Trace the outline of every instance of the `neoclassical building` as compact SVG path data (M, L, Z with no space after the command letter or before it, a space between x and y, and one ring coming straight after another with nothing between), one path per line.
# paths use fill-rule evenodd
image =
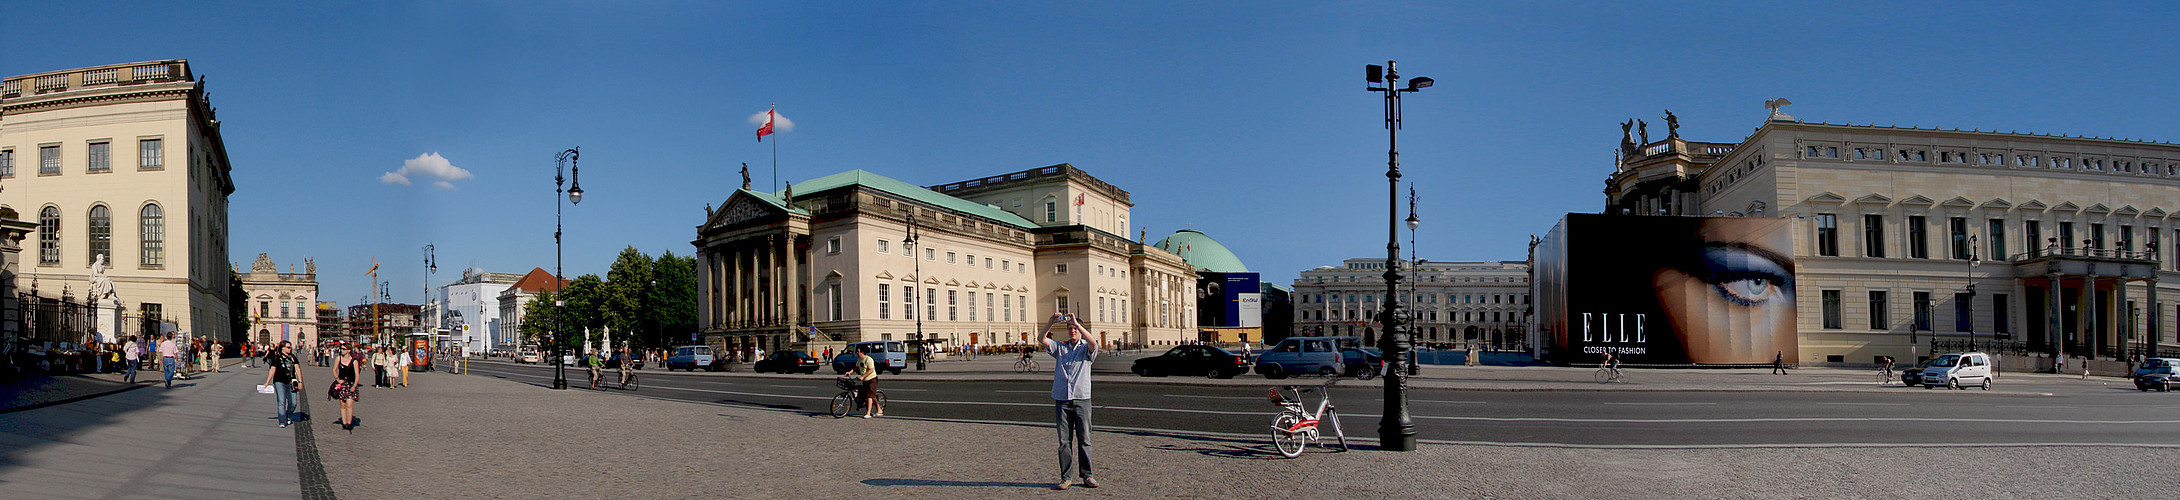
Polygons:
M480 353L512 348L520 341L516 330L502 330L500 299L501 293L509 291L526 276L507 273L492 273L473 268L464 271L461 278L455 282L440 287L434 305L443 308L444 312L436 315L440 320L433 326L448 329L455 343L469 352Z
M1869 363L1881 354L1903 359L1967 346L2027 353L2054 352L2113 359L2156 349L2174 355L2180 253L2170 247L2180 234L2180 146L2165 142L2009 132L1808 122L1775 112L1741 142L1689 142L1672 130L1666 140L1642 144L1623 136L1620 159L1605 188L1607 213L1792 218L1796 224L1793 251L1801 363Z
M305 271L295 274L292 263L288 272L282 273L266 254L261 253L253 263L249 273L239 274L246 297L251 326L246 335L248 341L275 344L282 341L291 341L301 346L313 345L319 340L317 304L318 291L315 276L315 263L310 259L304 259Z
M1403 270L1403 285L1399 294L1403 309L1415 313L1411 338L1420 345L1474 345L1515 348L1524 344L1525 311L1530 298L1529 265L1519 261L1425 261L1419 264L1395 261ZM1346 259L1341 266L1323 266L1302 272L1293 283L1293 335L1359 337L1365 345L1374 345L1382 327L1375 316L1384 306L1386 261L1382 258Z
M47 297L86 296L94 264L102 257L125 317L123 328L169 321L196 334L230 340L229 297L228 201L235 188L216 113L186 60L164 60L83 68L9 77L0 82L0 209L10 209L39 226L26 244L20 279L26 290Z
M1030 343L1045 317L1057 312L1076 313L1094 340L1109 344L1172 345L1193 338L1196 275L1179 256L1126 238L1129 194L1071 165L1063 164L925 188L858 169L793 184L777 194L739 188L716 210L709 209L693 243L699 264L699 326L706 342L728 348L757 347L772 350L818 341L912 340L917 331L948 346Z

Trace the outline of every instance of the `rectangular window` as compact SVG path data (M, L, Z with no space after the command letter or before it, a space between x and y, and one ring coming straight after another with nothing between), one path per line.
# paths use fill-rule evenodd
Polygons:
M87 161L86 165L88 173L103 173L111 171L110 156L110 141L100 141L88 143Z
M993 299L994 294L988 292L984 294L985 296L985 317L987 321L997 318L993 313L993 307L994 303Z
M1057 222L1057 202L1053 200L1046 200L1044 204L1045 212L1045 222Z
M40 168L39 175L59 175L61 172L60 145L46 145L40 147Z
M988 257L984 259L984 268L989 269L993 269L993 259Z
M880 239L876 241L876 252L881 253L890 253L888 240Z
M830 237L827 242L827 254L838 254L840 251L840 241L838 237Z
M1816 219L1817 241L1817 251L1819 256L1838 256L1838 242L1836 214L1817 214Z
M916 318L916 305L917 299L916 288L912 286L904 286L903 300L904 304L903 313L903 319L908 320L912 320Z
M1960 217L1949 218L1949 231L1951 242L1951 258L1958 260L1968 260L1970 256L1967 219Z
M891 319L890 306L890 284L877 284L877 301L880 319Z
M1955 324L1956 332L1968 333L1973 331L1973 307L1973 296L1967 293L1955 293Z
M1929 258L1927 243L1927 219L1923 216L1909 216L1907 229L1910 258L1925 259Z
M1016 315L1026 322L1030 317L1026 310L1027 305L1029 302L1028 297L1025 293L1024 295L1018 295L1015 300L1016 308Z
M978 260L973 254L964 255L966 256L964 261L966 265L973 267L975 266Z
M163 140L156 138L151 139L139 139L140 161L139 170L163 170Z
M259 302L259 310L258 317L262 318L270 316L270 302Z
M2041 255L2046 244L2042 237L2040 221L2032 220L2024 221L2024 244L2029 253L2032 258Z
M957 264L957 254L954 252L946 252L946 263L951 264Z
M935 249L930 248L926 247L925 250L925 257L927 261L936 261L936 253Z
M1011 262L1007 260L1000 260L1000 270L1004 272L1012 270Z
M972 291L967 294L967 311L968 321L977 321L977 309L976 305L977 301L977 293Z
M2058 239L2057 244L2060 249L2071 249L2081 243L2074 236L2074 227L2072 221L2063 221L2058 223ZM2071 250L2062 250L2062 253L2071 254Z
M1887 297L1887 291L1868 291L1868 301L1870 321L1869 328L1875 331L1889 331L1889 315Z
M15 173L14 149L0 149L0 178L9 178L14 177Z
M1931 293L1919 291L1913 293L1913 329L1917 331L1931 331L1932 299Z
M2101 250L2106 248L2106 242L2104 234L2104 224L2100 223L2091 223L2088 246L2089 248Z
M827 290L829 302L830 319L833 321L839 321L843 319L843 305L844 301L841 292L841 285L838 283L830 283Z
M1822 304L1822 328L1827 329L1842 329L1841 301L1841 290L1821 290Z
M1063 295L1055 296L1055 302L1056 312L1063 314L1069 313L1067 296Z
M1987 234L1989 238L1988 250L1989 256L1987 260L2003 262L2008 260L2006 241L2005 220L1996 218L1988 220Z
M1883 215L1867 214L1864 218L1865 233L1864 242L1865 249L1864 253L1865 257L1880 258L1885 257L1883 234Z
M938 301L937 288L926 287L926 297L925 312L927 318L936 318L936 305Z
M282 300L280 311L280 318L290 318L290 303Z
M2010 333L2010 321L2008 316L2010 307L2007 294L1993 294L1994 332L2002 334Z
M1055 274L1067 274L1067 264L1063 263L1055 264Z
M2133 240L2133 227L2126 225L2119 226L2117 235L2118 245L2118 250L2125 251L2134 251Z

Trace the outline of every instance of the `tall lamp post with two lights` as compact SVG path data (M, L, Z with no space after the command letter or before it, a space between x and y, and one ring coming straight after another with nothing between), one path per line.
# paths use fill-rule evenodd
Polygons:
M1380 315L1385 330L1379 341L1387 363L1384 390L1384 408L1378 430L1382 449L1389 451L1413 451L1416 445L1416 433L1405 394L1407 373L1401 366L1413 341L1400 309L1398 285L1402 275L1398 266L1388 265L1384 275L1387 286L1387 300ZM1398 151L1398 132L1401 127L1401 95L1432 86L1433 80L1427 77L1416 77L1408 80L1405 88L1398 88L1400 80L1392 60L1384 66L1366 65L1366 80L1374 86L1366 86L1366 91L1383 92L1385 123L1390 137L1386 177L1389 183L1387 264L1398 262L1398 189L1400 182Z
M560 167L564 165L569 167L568 189L564 192L570 204L579 204L583 193L579 181L579 147L565 150L556 155L555 191L556 195L556 226L554 235L556 258L555 283L552 333L551 337L554 349L555 374L552 389L563 390L567 388L562 332L564 321L563 308L565 304L563 294L565 281L562 275L563 268L562 251L562 209L558 202L562 189L563 180Z

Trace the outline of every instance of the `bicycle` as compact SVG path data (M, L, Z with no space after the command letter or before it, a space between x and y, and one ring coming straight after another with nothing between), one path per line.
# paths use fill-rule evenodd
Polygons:
M1290 385L1270 390L1270 401L1282 409L1271 425L1271 435L1275 446L1282 455L1288 458L1300 456L1307 442L1321 440L1321 423L1329 421L1333 435L1337 438L1341 451L1349 451L1350 447L1341 428L1337 413L1329 398L1329 388L1340 379L1335 378L1315 387L1303 387ZM1303 392L1318 392L1321 398L1314 413L1305 408L1301 402Z
M1601 366L1593 375L1593 379L1600 384L1615 382L1627 383L1623 372L1619 368L1608 366Z
M836 386L842 389L841 393L832 398L830 410L833 417L838 418L843 418L852 413L860 412L865 409L864 400L859 393L860 384L852 382L846 377L836 378ZM884 407L887 400L884 390L879 390L873 395L880 408Z
M1038 363L1034 358L1028 357L1024 357L1017 360L1014 366L1015 370L1019 373L1035 373L1038 369Z
M621 378L621 385L623 390L636 390L640 387L638 379L638 375L634 370L623 371Z

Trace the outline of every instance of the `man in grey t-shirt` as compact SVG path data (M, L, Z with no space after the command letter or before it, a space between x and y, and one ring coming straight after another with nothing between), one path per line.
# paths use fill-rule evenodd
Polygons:
M1060 481L1052 487L1056 490L1067 490L1071 474L1075 475L1076 461L1080 462L1079 476L1084 487L1095 488L1099 486L1092 477L1091 446L1088 440L1091 423L1091 391L1090 366L1097 354L1096 344L1085 339L1086 330L1070 314L1054 314L1041 333L1043 344L1055 361L1052 395L1054 402L1059 444L1058 453L1061 469ZM1050 331L1054 325L1067 325L1066 342L1055 341Z

